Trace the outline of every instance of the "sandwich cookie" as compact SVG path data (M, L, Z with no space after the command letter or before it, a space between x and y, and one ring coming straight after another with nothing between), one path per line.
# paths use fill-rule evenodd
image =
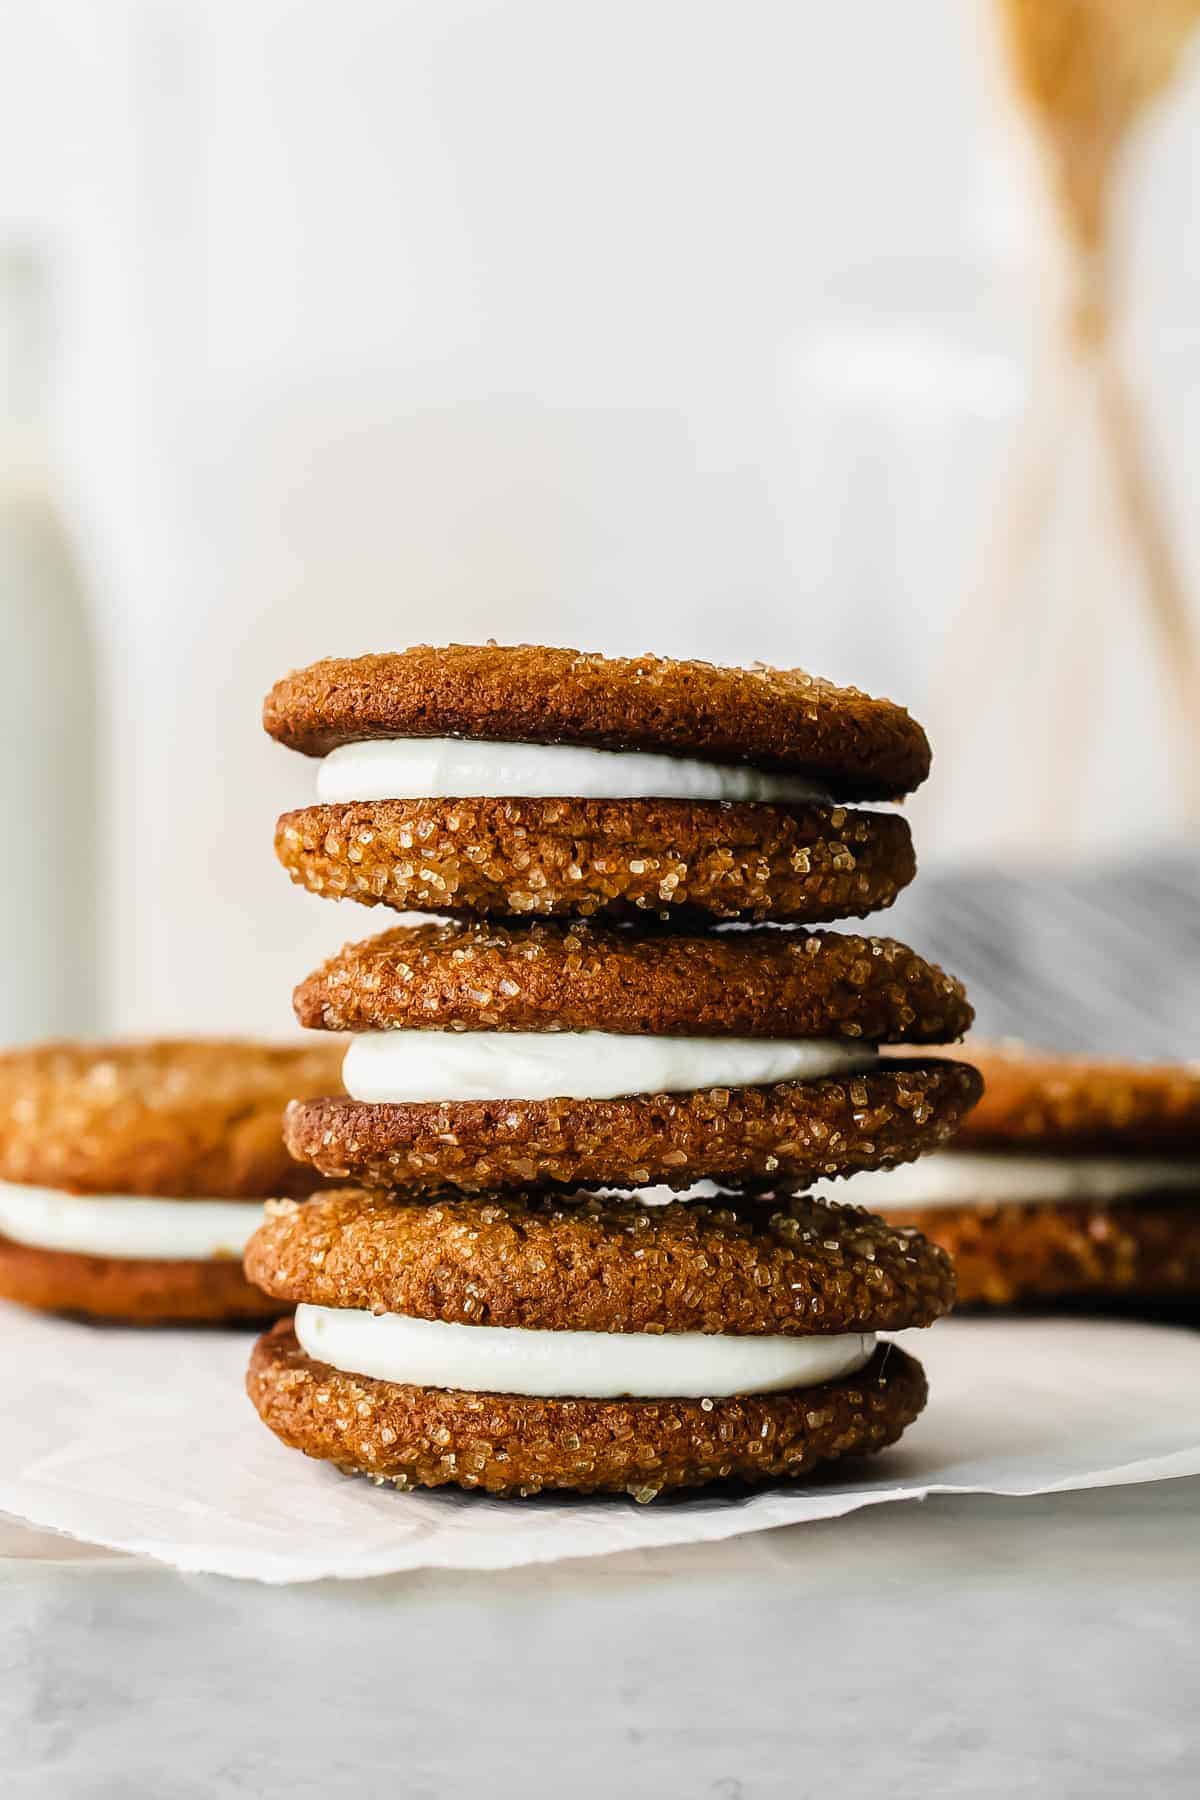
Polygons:
M0 1054L0 1297L35 1307L138 1323L262 1320L281 1310L245 1280L240 1263L245 1244L261 1219L264 1197L307 1194L322 1183L315 1170L295 1164L282 1145L281 1120L288 1100L339 1087L340 1047L319 1042L299 1048L216 1041L160 1041L109 1045L54 1043Z
M516 926L484 922L404 926L346 948L296 989L295 1010L302 1025L349 1034L341 1096L297 1101L287 1111L284 1134L291 1152L329 1175L410 1192L450 1186L468 1193L540 1185L688 1188L701 1176L741 1186L795 1182L895 1164L947 1140L979 1094L979 1077L966 1063L922 1056L889 1060L887 1046L939 1044L960 1037L973 1017L960 984L898 943L846 934L760 929L693 935L544 920Z
M925 1404L925 1380L918 1363L875 1334L930 1323L949 1309L955 1290L949 1258L923 1239L858 1211L801 1199L644 1207L634 1201L528 1194L407 1202L350 1189L327 1192L304 1206L275 1202L247 1248L246 1273L277 1301L296 1305L295 1322L280 1322L254 1348L247 1389L262 1419L288 1446L400 1488L452 1484L508 1496L553 1489L626 1493L643 1502L666 1490L732 1478L751 1481L804 1474L818 1462L879 1449L897 1439Z
M908 826L898 815L849 809L845 802L900 799L926 778L930 757L926 735L901 707L793 670L723 668L650 656L616 659L561 648L489 645L430 648L317 663L278 682L265 702L264 726L280 743L320 760L317 804L284 815L277 829L276 853L294 880L317 893L400 909L483 915L645 916L816 921L861 916L889 904L916 872Z
M1137 1299L1200 1297L1200 1068L1175 1065L1152 1066L1056 1056L1015 1046L969 1049L985 1080L984 1097L962 1127L953 1147L907 1169L858 1175L838 1193L899 1223L918 1227L950 1251L957 1267L960 1303L1008 1304L1058 1298Z

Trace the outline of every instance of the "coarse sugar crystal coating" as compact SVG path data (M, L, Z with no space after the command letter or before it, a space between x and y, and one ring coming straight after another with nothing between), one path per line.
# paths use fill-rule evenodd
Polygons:
M441 736L585 746L694 756L811 776L840 799L894 799L912 791L928 774L931 753L924 732L902 707L791 669L725 667L648 655L621 659L545 645L415 645L401 652L325 660L290 674L274 686L264 705L264 726L280 743L317 757L344 743L380 738Z
M246 1198L307 1192L320 1180L289 1158L281 1137L283 1109L291 1098L341 1093L339 1045L317 1039L304 1046L274 1046L234 1040L166 1040L96 1044L56 1042L0 1053L0 1180L85 1193L178 1198Z
M1005 1203L889 1213L889 1220L918 1229L943 1246L955 1260L960 1305L1003 1306L1069 1298L1095 1300L1200 1297L1200 1185L1195 1193L1145 1198L1119 1207L1061 1203Z
M795 1184L908 1161L950 1140L980 1092L980 1079L969 1065L953 1061L905 1059L842 1078L603 1100L562 1099L369 1104L333 1098L291 1104L283 1126L289 1150L332 1177L416 1192L445 1185L469 1192L547 1184L687 1187L704 1176L740 1184L786 1181Z
M984 1074L985 1093L958 1147L1063 1154L1197 1155L1200 1151L1200 1064L1152 1064L1056 1055L1017 1044L997 1046L971 1045L967 1052Z
M731 1199L646 1206L628 1198L538 1193L474 1198L442 1196L419 1202L353 1189L334 1189L307 1203L275 1202L245 1252L248 1278L277 1299L469 1324L557 1330L807 1336L927 1325L951 1308L955 1283L949 1258L918 1234L903 1231L864 1211L791 1196L751 1204Z
M899 816L822 806L653 800L568 799L398 799L314 805L281 815L276 829L275 854L294 882L323 897L407 910L506 917L551 916L630 918L770 919L809 923L859 917L889 905L914 876L915 862L908 824Z
M88 1255L29 1246L0 1235L0 1298L40 1310L138 1325L264 1323L291 1309L285 1303L272 1300L248 1281L237 1259L194 1261L139 1260Z
M408 925L347 946L295 990L295 1014L303 1026L342 1031L412 1028L786 1037L844 1037L869 1043L940 1043L962 1036L973 1016L960 983L895 941L842 933L763 929L696 934L616 928L582 922L513 925L491 922Z
M920 1364L893 1345L880 1345L868 1366L853 1376L810 1388L746 1398L623 1400L550 1399L411 1386L346 1374L305 1356L286 1320L258 1341L252 1354L246 1389L263 1422L287 1445L342 1469L405 1489L451 1485L514 1498L554 1490L623 1493L642 1503L670 1490L728 1480L751 1482L803 1476L821 1461L878 1451L896 1440L923 1408L927 1389Z

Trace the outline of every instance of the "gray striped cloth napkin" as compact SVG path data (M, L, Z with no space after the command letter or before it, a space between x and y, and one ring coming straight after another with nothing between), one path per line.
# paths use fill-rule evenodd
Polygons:
M1058 870L925 870L891 910L863 923L862 929L898 937L963 979L977 1012L976 1034L985 1038L1018 1037L1047 1048L1139 1059L1185 1060L1200 1057L1200 855L1180 851L1132 862Z

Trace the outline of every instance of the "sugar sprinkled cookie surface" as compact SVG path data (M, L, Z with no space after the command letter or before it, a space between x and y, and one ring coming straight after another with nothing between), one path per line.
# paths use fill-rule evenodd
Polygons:
M419 798L310 805L281 815L274 838L277 857L294 882L323 897L407 910L505 916L711 917L716 920L767 919L812 922L859 916L890 905L916 872L909 827L899 816L811 804L796 806L647 799L618 801L563 798L429 799Z
M948 1154L918 1165L891 1197L886 1173L859 1192L851 1181L845 1198L880 1207L889 1219L924 1232L951 1252L958 1270L960 1304L1004 1306L1068 1300L1129 1301L1200 1296L1200 1067L1059 1055L1013 1042L997 1046L968 1044L963 1051L985 1080L982 1100L964 1119Z
M836 799L893 799L912 791L928 774L930 755L925 733L903 708L796 670L730 668L652 656L616 658L545 646L483 645L414 646L401 652L319 662L283 678L266 698L263 721L269 733L291 748L316 757L349 742L388 737L454 736L694 755L820 777Z
M893 1345L881 1345L869 1366L850 1378L788 1393L700 1400L608 1400L552 1399L404 1385L344 1373L305 1356L286 1320L256 1344L247 1378L247 1392L264 1423L286 1444L313 1457L401 1489L452 1485L510 1497L553 1491L624 1493L643 1503L671 1490L733 1479L754 1482L803 1476L820 1463L881 1450L898 1438L926 1404L926 1382L919 1364Z
M895 1214L895 1222L927 1233L951 1254L957 1271L960 1304L1012 1306L1067 1298L1092 1301L1200 1297L1200 1182L1191 1198L1147 1195L1133 1204L1104 1207L1064 1204L997 1204L922 1212L918 1207Z
M691 1201L650 1208L628 1199L531 1194L471 1199L450 1196L408 1204L345 1188L305 1203L274 1206L247 1248L246 1269L273 1298L485 1326L629 1332L691 1331L740 1334L837 1333L923 1326L949 1310L955 1294L949 1259L924 1239L859 1211L786 1196L769 1205Z
M1058 1056L1020 1046L971 1046L968 1053L984 1075L985 1092L960 1147L1037 1149L1049 1152L1110 1151L1117 1154L1200 1154L1200 1064L1150 1064L1098 1058Z
M271 1195L304 1195L322 1184L319 1171L295 1163L282 1142L283 1110L291 1097L340 1091L341 1049L333 1040L292 1047L207 1039L107 1043L57 1042L0 1053L0 1297L38 1309L135 1324L262 1323L283 1310L246 1280L238 1254L261 1216L261 1201Z
M98 1045L62 1041L0 1053L0 1180L98 1194L247 1198L306 1191L318 1183L288 1157L281 1140L281 1117L289 1099L340 1092L340 1051L335 1044L317 1039L298 1047L255 1044L239 1040L160 1040Z
M906 1161L950 1139L979 1094L979 1077L968 1065L940 1060L922 1064L909 1059L902 1065L880 1066L843 1079L600 1100L563 1099L372 1104L336 1099L292 1103L285 1116L285 1132L292 1154L310 1161L326 1175L417 1193L445 1185L475 1193L539 1183L623 1186L662 1184L682 1189L707 1175L737 1183L805 1182Z
M248 1249L247 1270L276 1297L300 1303L295 1328L283 1323L256 1346L247 1380L250 1397L265 1422L287 1445L402 1488L451 1484L512 1496L551 1490L624 1492L642 1502L670 1489L731 1478L754 1481L803 1475L819 1462L884 1448L918 1415L926 1396L921 1367L890 1344L871 1345L876 1329L931 1321L952 1305L954 1282L948 1259L922 1239L857 1211L783 1197L770 1212L723 1202L650 1207L612 1197L491 1196L475 1201L442 1196L417 1204L345 1189L305 1204L276 1203ZM358 1342L405 1319L486 1343L490 1333L532 1337L562 1371L563 1393L493 1392L437 1381L381 1379L314 1355L305 1316L314 1306L353 1323ZM737 1345L810 1346L827 1343L840 1358L849 1333L861 1333L848 1374L770 1391L689 1389L697 1398L648 1398L620 1389L607 1399L571 1396L571 1364L590 1331L593 1345L622 1342L641 1367L655 1345L718 1345L718 1361Z
M328 1174L415 1192L444 1184L475 1192L534 1183L685 1187L707 1174L738 1184L807 1179L900 1162L948 1138L979 1093L978 1076L957 1060L881 1064L874 1050L898 1041L937 1043L962 1033L973 1016L960 984L898 943L849 934L754 931L693 935L573 925L487 924L404 926L341 951L297 989L296 1010L303 1024L352 1033L382 1034L367 1048L410 1048L414 1030L441 1034L417 1054L422 1068L481 1059L513 1088L486 1089L363 1092L346 1066L349 1095L295 1103L284 1128L291 1151ZM728 1072L747 1067L746 1050L787 1039L798 1049L812 1042L812 1067L805 1079ZM646 1048L668 1044L679 1073L672 1091L618 1085ZM523 1065L505 1032L528 1034L521 1053L548 1069L543 1098L521 1085ZM713 1037L701 1060L712 1076L697 1080L688 1042ZM570 1085L582 1075L615 1085ZM836 1059L853 1052L844 1074Z
M834 932L636 933L581 922L573 926L480 924L401 926L374 938L347 945L295 990L295 1012L302 1026L334 1030L442 1029L744 1035L838 1037L871 1042L943 1043L963 1035L973 1016L961 984L896 941Z

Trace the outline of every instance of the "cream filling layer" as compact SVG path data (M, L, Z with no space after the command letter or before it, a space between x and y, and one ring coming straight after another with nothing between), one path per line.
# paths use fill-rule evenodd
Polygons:
M0 1235L27 1246L55 1251L120 1259L167 1261L205 1261L241 1257L250 1238L262 1220L262 1204L254 1201L170 1199L104 1195L75 1195L63 1191L0 1182Z
M768 1393L813 1386L856 1373L872 1358L875 1335L862 1333L823 1337L741 1337L688 1333L643 1334L545 1330L470 1325L300 1304L295 1315L295 1335L306 1354L344 1372L400 1384L542 1397L613 1398L697 1398Z
M939 1152L894 1169L861 1172L845 1181L817 1183L812 1192L821 1199L863 1206L880 1214L899 1209L981 1207L1004 1203L1079 1203L1102 1205L1131 1200L1139 1196L1192 1189L1200 1196L1200 1161L1169 1159L1024 1155L983 1151L961 1152Z
M318 800L329 803L393 799L514 798L572 798L606 800L657 798L720 802L831 803L828 791L802 777L688 758L633 751L615 751L578 746L513 743L447 738L399 738L352 743L337 747L321 760L315 777Z
M878 1052L872 1047L838 1041L629 1035L600 1032L455 1032L400 1029L354 1034L343 1062L343 1080L348 1096L365 1104L484 1100L608 1099L626 1096L760 1085L844 1075L873 1066Z

